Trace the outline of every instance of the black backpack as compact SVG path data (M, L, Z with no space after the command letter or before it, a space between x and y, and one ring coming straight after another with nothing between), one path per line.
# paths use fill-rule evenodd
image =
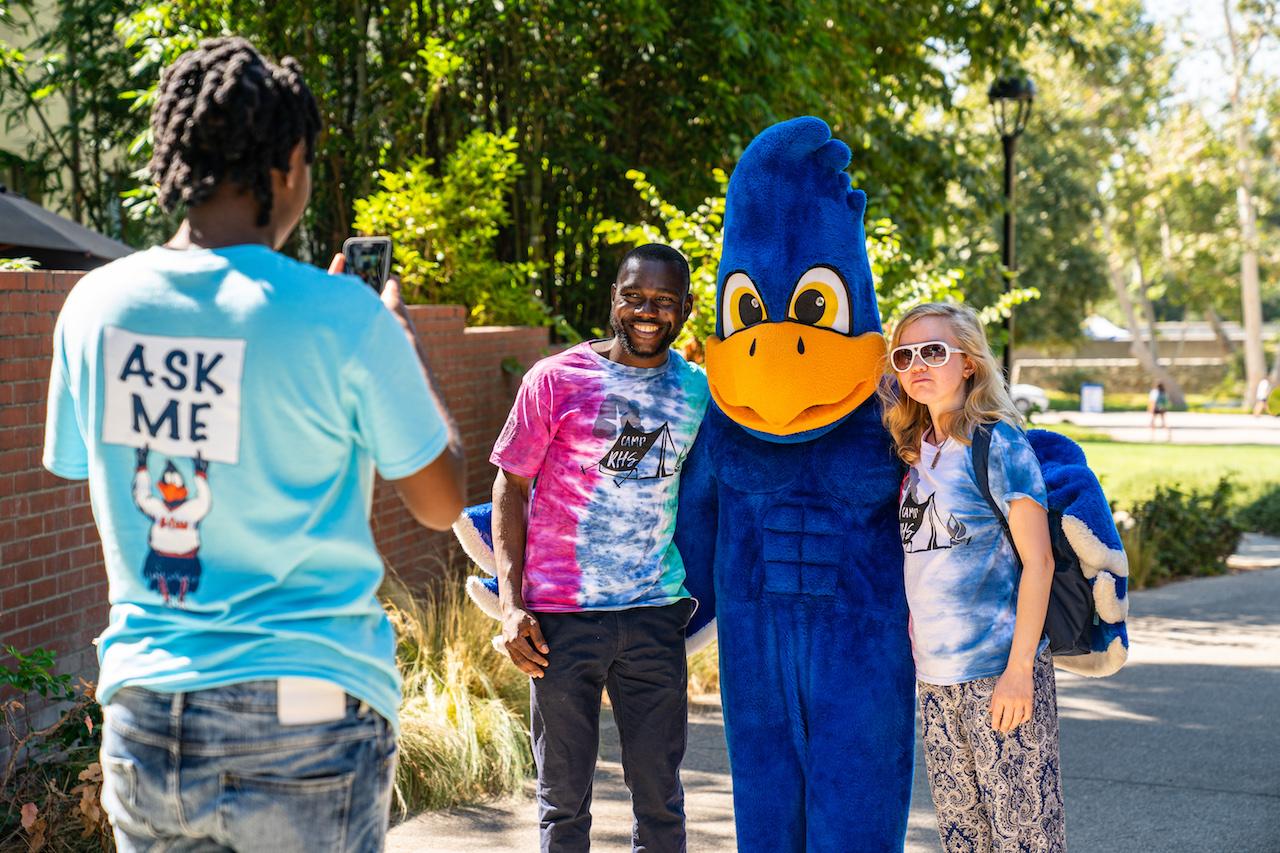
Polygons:
M1090 643L1090 629L1098 620L1090 584L1083 574L1078 557L1064 535L1061 511L1049 510L1048 517L1054 564L1054 570L1044 629L1049 641L1049 651L1054 656L1071 656L1088 654L1092 651ZM988 470L992 425L987 424L976 427L972 440L972 457L977 485L1003 529L1013 550L1020 575L1022 567L1005 515L990 490Z

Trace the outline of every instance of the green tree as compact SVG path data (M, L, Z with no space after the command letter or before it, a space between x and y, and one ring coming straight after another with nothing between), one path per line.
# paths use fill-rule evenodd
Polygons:
M1032 44L1022 56L1020 70L1038 86L1032 117L1017 149L1017 285L1040 291L1042 298L1017 310L1017 343L1076 341L1091 306L1110 294L1107 251L1098 238L1099 218L1106 205L1107 170L1118 153L1134 148L1134 135L1154 121L1168 75L1161 32L1145 19L1140 0L1106 0L1092 4L1088 27L1076 33L1079 49L1070 55L1045 44ZM987 197L961 195L960 205L971 227L957 234L947 259L972 270L968 286L970 299L986 303L1005 287L999 260L999 207L992 207ZM984 170L986 185L998 189L1003 162L998 135L991 122L985 87L975 80L964 101L969 117L983 116L968 127L955 126Z
M1259 254L1260 249L1259 216L1259 174L1261 163L1255 143L1259 108L1265 103L1267 90L1280 82L1257 58L1260 51L1280 49L1280 3L1275 0L1223 0L1230 84L1226 131L1234 168L1234 187L1237 199L1240 251L1240 293L1242 320L1245 331L1245 372L1244 407L1251 410L1259 383L1267 373L1262 335L1263 312ZM1280 361L1278 357L1276 371L1280 373Z
M404 171L381 170L376 192L355 202L355 230L365 233L392 236L395 265L408 297L414 301L467 305L472 322L483 324L542 324L547 316L544 307L528 284L535 274L528 263L500 262L494 255L495 237L509 221L508 198L521 170L511 133L500 135L474 130L448 158L439 177L432 173L430 159L415 159Z
M52 4L28 0L13 0L0 6L0 20L22 36L22 45L0 44L0 108L7 130L19 125L34 131L33 140L21 154L24 168L35 173L44 187L44 193L62 204L74 219L112 236L128 240L136 235L121 212L120 193L134 186L129 148L138 120L119 93L136 87L135 59L113 32L117 4L111 0L59 0Z
M807 112L823 116L854 149L855 181L869 193L872 216L893 218L905 253L929 264L976 220L953 202L958 190L973 198L984 221L997 204L979 162L953 131L971 122L955 95L964 81L991 77L1007 58L1046 42L1067 53L1080 49L1073 33L1091 22L1072 0L1018 0L959 4L930 0L852 7L837 0L535 0L475 3L470 0L321 0L299 6L248 0L119 0L105 13L102 0L59 0L58 20L72 29L82 12L95 18L82 49L110 59L120 78L93 84L95 102L117 97L123 124L101 138L127 141L126 165L135 171L147 158L146 117L161 66L200 38L232 32L246 36L271 56L295 55L320 103L325 126L314 167L315 197L293 246L306 259L324 259L347 235L357 201L374 193L382 171L399 172L417 163L439 180L451 154L475 131L513 135L522 169L505 201L510 214L494 239L496 259L529 266L548 309L582 329L604 324L608 296L600 285L619 259L594 226L604 219L633 222L652 216L625 178L629 169L642 169L682 210L717 192L715 169L730 169L751 136L771 122ZM144 182L135 179L128 208L140 221L133 235L164 233L167 222L157 215ZM119 191L99 181L91 191L109 210ZM71 82L60 78L54 87L59 97L70 95ZM959 265L974 271L984 259L976 255Z
M607 219L597 227L597 232L608 244L632 247L647 243L664 243L683 252L690 260L694 309L675 345L682 347L687 357L701 362L705 340L715 332L717 306L715 302L728 177L718 170L719 194L705 199L690 213L667 201L642 172L633 171L628 174L641 200L653 211L661 226L622 223ZM890 219L880 219L867 225L867 250L884 329L891 329L898 319L915 305L931 301L965 301L962 269L943 269L915 260L904 250L899 229ZM991 324L1014 306L1040 297L1036 290L1020 288L996 298L979 312L984 322Z

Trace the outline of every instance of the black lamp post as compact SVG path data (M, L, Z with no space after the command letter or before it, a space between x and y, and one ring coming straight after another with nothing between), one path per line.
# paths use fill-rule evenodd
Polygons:
M1008 293L1012 287L1013 274L1016 269L1014 209L1015 163L1016 140L1024 131L1031 114L1036 89L1029 79L1018 77L998 78L990 87L988 92L996 127L1001 136L1004 154L1004 184L1005 206L1003 221L1003 246L1002 257L1005 274L1004 292ZM1003 355L1003 366L1007 382L1012 383L1014 328L1011 308L1004 321L1006 340Z

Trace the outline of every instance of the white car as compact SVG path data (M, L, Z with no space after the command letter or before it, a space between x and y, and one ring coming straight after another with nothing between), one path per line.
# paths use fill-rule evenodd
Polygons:
M1021 414L1026 415L1033 412L1045 412L1049 410L1049 400L1044 390L1038 386L1020 383L1011 386L1010 394L1016 407Z

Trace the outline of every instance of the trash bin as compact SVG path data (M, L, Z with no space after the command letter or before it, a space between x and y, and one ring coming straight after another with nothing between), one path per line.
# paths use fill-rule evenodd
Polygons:
M1080 412L1085 413L1102 413L1104 409L1104 388L1102 384L1094 383L1085 383L1081 385L1080 400Z

